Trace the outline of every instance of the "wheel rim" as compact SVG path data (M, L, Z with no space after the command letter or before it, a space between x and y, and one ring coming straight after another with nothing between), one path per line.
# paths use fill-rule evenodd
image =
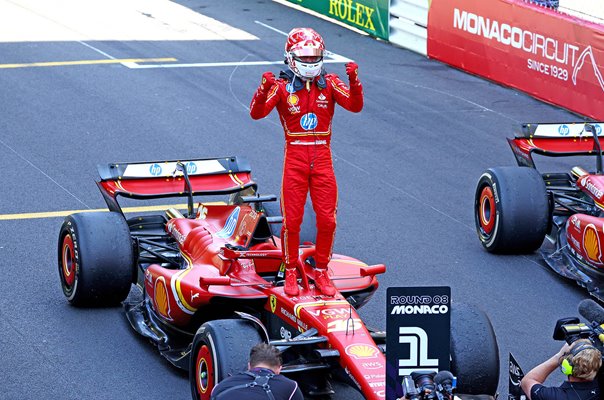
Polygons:
M478 218L482 231L489 236L492 232L495 225L496 216L495 201L493 191L490 186L485 186L482 190L480 196L478 211Z
M202 345L197 352L196 363L195 377L198 396L200 400L205 400L210 399L210 395L212 391L214 378L214 372L210 350L207 345Z
M73 240L70 234L66 234L63 240L62 247L62 274L65 284L68 289L72 288L76 279L76 264L74 246Z

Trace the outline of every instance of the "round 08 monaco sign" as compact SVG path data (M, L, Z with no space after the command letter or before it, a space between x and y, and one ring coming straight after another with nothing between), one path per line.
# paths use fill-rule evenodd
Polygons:
M450 321L451 293L450 287L389 287L387 291L387 336L386 399L393 399L403 396L401 385L404 377L415 371L434 371L449 370L450 342Z

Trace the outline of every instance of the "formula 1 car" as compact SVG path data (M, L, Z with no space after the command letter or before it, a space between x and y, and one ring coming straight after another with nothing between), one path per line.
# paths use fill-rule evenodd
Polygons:
M602 134L603 123L577 123L531 124L522 124L520 132L508 141L519 166L489 168L480 177L476 188L474 206L476 227L479 239L486 250L493 253L523 253L532 252L540 248L543 259L552 270L564 277L574 280L600 301L604 301L604 177L602 169L602 151L599 138ZM596 162L595 172L591 172L580 166L573 166L569 172L555 173L538 173L533 158L533 154L552 157L593 156Z
M348 398L385 399L385 333L366 328L357 312L372 296L378 286L376 275L385 272L385 265L369 265L347 256L334 254L329 266L329 273L337 289L335 297L322 296L313 283L313 238L301 237L299 268L301 292L297 297L284 295L279 225L282 221L273 195L259 195L247 161L236 157L101 165L97 184L109 208L109 213L80 213L67 216L61 228L58 244L58 263L62 290L73 306L110 306L123 302L127 318L134 329L155 344L161 354L175 366L189 371L192 398L207 400L214 386L232 373L245 370L250 347L263 341L278 347L284 359L282 373L298 381L304 395L310 398L325 398L343 394ZM452 333L453 370L466 385L462 390L479 394L496 392L498 377L498 353L494 335L488 322L491 354L472 354L467 351L480 333L468 320L468 313L459 316L464 324ZM159 215L143 215L126 219L118 202L118 196L135 199L154 199L166 197L187 197L186 215L172 206ZM465 378L462 370L490 372L488 379ZM212 199L217 196L229 196L226 202L205 201L195 206L194 195Z

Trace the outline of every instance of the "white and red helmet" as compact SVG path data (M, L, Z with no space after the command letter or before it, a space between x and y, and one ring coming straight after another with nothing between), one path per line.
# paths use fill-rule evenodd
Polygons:
M325 46L323 39L317 32L310 28L294 28L289 32L285 47L285 55L287 63L291 71L298 77L308 79L320 75L322 69Z

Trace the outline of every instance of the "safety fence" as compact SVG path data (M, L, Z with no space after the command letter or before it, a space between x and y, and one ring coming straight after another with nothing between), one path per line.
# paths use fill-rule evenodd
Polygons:
M549 8L519 0L287 0L293 3L312 9L334 19L362 30L369 34L471 73L520 90L540 99L597 120L604 120L604 26L559 12Z

